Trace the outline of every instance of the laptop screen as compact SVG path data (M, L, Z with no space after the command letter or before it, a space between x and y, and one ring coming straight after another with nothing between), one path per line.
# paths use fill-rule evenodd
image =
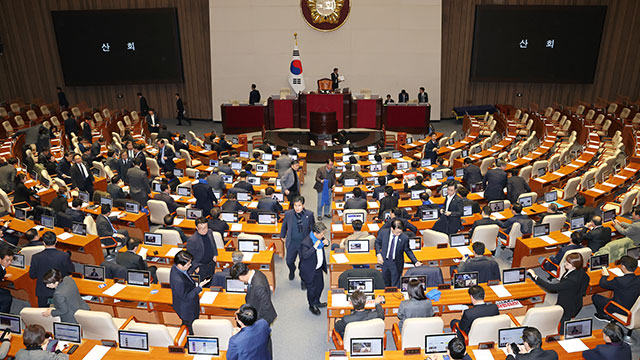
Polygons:
M250 158L249 157L249 152L247 151L241 151L240 153L240 157L246 159Z
M398 151L394 151L393 153L392 151L392 157L393 159L397 159L402 157L402 152Z
M368 238L363 240L348 240L347 245L347 252L350 253L368 253L369 251L369 242Z
M217 337L190 336L187 336L187 346L188 354L193 355L200 355L219 356L220 354L219 341Z
M584 217L580 216L579 216L571 219L570 223L572 231L584 227L585 222Z
M252 176L248 176L250 177L247 177L247 182L252 185L260 185L261 180L260 179L259 177Z
M434 220L438 218L438 209L425 209L427 210L422 210L422 220L425 221L430 220Z
M453 280L453 284L455 289L468 288L472 286L478 285L478 272L463 272L461 273L454 274Z
M402 276L401 279L401 291L404 292L408 291L408 284L410 280L417 280L422 284L423 288L423 290L427 288L427 279L426 275L420 275L418 276Z
M454 338L458 336L454 333L445 333L447 334L431 335L425 335L425 354L440 353L446 353L448 348L448 343Z
M24 269L25 267L25 256L22 254L14 254L13 257L13 259L10 266L16 267L17 268Z
M512 343L520 345L524 344L523 337L523 332L526 327L513 327L515 328L498 329L499 348L503 348L507 346Z
M257 164L256 166L256 170L257 172L261 172L263 173L268 171L268 165L262 164Z
M274 193L273 196L274 200L275 199L280 203L284 202L284 194L282 193Z
M367 152L375 152L376 150L376 146L374 145L370 145L368 146L367 147Z
M439 180L443 179L444 176L442 171L435 171L431 173L431 178L434 180Z
M47 228L52 229L54 228L54 217L52 216L45 215L41 215L41 225Z
M552 191L545 193L545 202L552 202L557 201L557 191Z
M587 337L591 336L592 332L592 318L586 319L581 319L570 321L565 322L565 330L564 334L565 340L576 338Z
M351 338L350 350L350 357L379 357L383 355L383 338Z
M234 170L241 170L242 166L242 163L238 162L232 162L231 165L231 169Z
M148 287L150 283L150 272L142 270L127 270L127 284L132 285L140 286L144 286Z
M66 341L74 343L81 343L81 329L80 325L76 324L57 322L53 322L54 338L60 341Z
M96 281L103 282L105 278L105 266L85 265L83 267L84 279Z
M521 207L530 207L532 204L532 196L523 196L518 199L519 203L523 206Z
M409 169L409 163L407 162L398 162L396 165L397 170L405 170Z
M145 245L158 246L162 246L162 234L158 233L146 232L144 234L144 243Z
M471 184L471 192L479 192L483 191L483 185L480 181L479 183Z
M73 222L71 230L72 230L72 233L81 236L86 236L87 232L86 228L86 224L78 222Z
M21 333L21 317L17 315L13 315L5 313L0 313L0 329L4 329L9 328L12 333L19 334Z
M101 197L100 200L100 205L102 206L109 205L112 209L113 207L113 200L111 198Z
M254 253L258 253L259 251L259 240L255 239L238 239L238 250L242 252Z
M144 332L133 331L123 330L118 330L119 344L119 348L129 350L149 351L148 334Z
M420 250L422 246L422 237L412 237L410 238L409 239L409 246L412 251Z
M462 233L458 234L451 234L450 237L450 245L451 247L464 246L468 246L469 244L469 237L468 233Z
M431 159L422 159L421 162L421 167L427 167L431 165Z
M609 263L609 254L600 254L602 255L597 255L591 256L590 261L590 270L597 270L603 267L608 267Z
M426 191L424 190L415 190L411 191L411 200L418 200L420 199L420 195Z
M361 290L363 292L367 294L374 294L374 278L366 278L362 277L356 278L351 277L347 279L348 283L347 288L348 294L351 294L357 290Z
M370 172L378 172L382 171L382 164L371 164L370 167Z
M226 222L229 223L237 223L238 221L238 213L236 212L222 212L221 215L221 219Z
M251 194L247 192L237 192L236 194L238 202L239 201L251 201Z
M613 221L616 217L616 213L615 209L610 209L612 210L607 210L603 212L603 222L609 222Z
M184 173L183 169L177 168L176 167L173 171L175 177L183 177Z
M526 277L525 268L521 267L522 268L504 269L502 274L503 276L503 284L505 285L525 282Z
M222 176L224 182L227 183L233 183L233 176L231 175L221 175L221 178Z
M504 201L500 200L498 201L494 201L489 203L489 205L492 213L493 212L500 212L504 211Z
M192 219L194 220L199 218L203 216L203 210L201 209L186 209L186 218L188 219Z
M549 235L550 231L550 224L546 223L542 224L538 224L533 226L533 236L536 237L545 236Z
M225 289L227 292L236 293L242 293L246 292L246 286L244 282L240 280L235 280L230 277L226 277L225 282Z
M209 162L209 166L212 167L217 167L219 164L218 160L210 160Z
M363 213L346 213L344 214L345 218L345 224L350 224L355 220L359 220L364 223L365 222L364 215Z
M177 195L182 196L188 197L191 196L191 188L187 187L179 186L177 188Z
M263 161L272 161L273 157L273 155L268 153L263 153L261 158L262 158Z
M136 214L139 213L139 203L135 202L125 202L125 209L127 212L136 213Z
M466 149L462 150L461 157L465 158L468 157L469 152L467 151L469 150Z
M86 203L90 202L90 198L89 193L84 191L80 191L78 194L78 196L82 201Z
M471 216L473 213L473 206L471 205L465 205L463 208L463 216Z
M15 210L14 217L17 219L24 221L26 221L26 210L24 209L15 207L14 210Z
M353 187L357 186L358 182L358 180L356 179L344 179L344 186L347 187Z
M259 213L258 216L258 224L275 225L277 222L277 217L275 213Z
M152 182L152 187L154 192L161 192L161 183L159 182L154 182L156 181Z

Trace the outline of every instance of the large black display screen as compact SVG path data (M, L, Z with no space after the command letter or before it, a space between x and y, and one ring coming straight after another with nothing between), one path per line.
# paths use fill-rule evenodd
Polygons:
M90 85L152 83L172 83L183 82L183 75L177 13L176 8L160 8L154 9L99 10L95 11L53 11L52 15L63 72L66 85Z
M560 83L592 83L594 79L607 6L527 6L477 5L476 10L470 80L478 82L537 82Z

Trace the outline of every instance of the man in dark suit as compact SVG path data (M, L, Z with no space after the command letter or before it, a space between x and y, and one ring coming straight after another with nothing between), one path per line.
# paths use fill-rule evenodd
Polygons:
M130 194L132 199L137 201L143 206L147 206L148 197L151 191L149 180L145 171L141 169L142 159L136 158L133 162L133 167L128 170L127 175L128 182L130 186Z
M219 207L213 207L210 212L210 216L208 220L208 225L210 230L214 232L218 232L221 236L224 243L224 233L229 230L229 226L226 221L222 220L221 217L222 209Z
M316 172L314 187L318 195L317 210L318 221L321 221L324 209L324 214L326 218L331 218L330 212L331 204L331 191L335 184L335 171L333 168L333 160L329 158L325 161L325 165L318 168Z
M253 185L247 182L247 177L248 175L246 171L241 171L238 176L238 177L237 181L233 187L249 193L252 195L255 193L253 186Z
M465 158L464 161L463 174L462 181L467 189L471 189L471 184L482 183L483 179L480 168L477 165L473 164L473 160L469 158Z
M224 181L220 175L219 174L219 169L216 167L214 167L211 174L206 178L206 180L210 187L215 190L221 190L225 189L225 186Z
M381 304L384 297L380 295L375 300L375 310L365 310L365 307L367 299L365 294L360 289L353 292L350 298L351 303L353 307L353 310L350 314L343 316L343 318L335 322L334 328L342 338L344 336L344 332L348 323L363 321L379 318L384 320L385 316Z
M203 279L212 276L215 270L215 268L218 251L212 232L208 227L208 223L206 217L201 217L195 220L196 226L196 231L189 239L187 243L187 251L194 255L193 265L194 263L193 273L199 275Z
M419 89L418 98L418 102L421 103L427 103L429 102L428 93L425 92L425 88L424 87L420 87Z
M238 262L233 265L231 269L230 274L233 279L238 279L249 285L245 298L245 302L256 308L259 319L264 319L270 326L276 318L277 314L271 300L271 290L266 276L258 270L250 270L247 263Z
M602 226L602 218L599 216L593 216L590 222L586 224L582 231L583 233L583 239L587 240L588 246L594 253L598 251L601 247L607 244L611 239L611 228Z
M426 159L430 159L431 161L431 165L435 165L437 157L438 144L437 139L437 135L436 133L432 133L430 137L430 139L425 145L424 150L424 154L423 158Z
M363 177L357 171L353 170L353 168L352 164L347 164L346 163L344 172L341 175L336 181L340 184L344 184L344 180L347 179L357 179L357 184L362 184L363 180Z
M12 249L7 246L0 248L0 281L4 281L6 274L6 270L11 264L13 260L14 254ZM11 308L12 301L13 299L9 290L2 288L0 290L0 312L5 313L9 313Z
M121 180L119 175L114 175L111 179L110 183L107 186L107 193L109 193L111 197L114 201L114 205L116 200L121 200L126 198L126 196L121 186L122 185Z
M203 172L199 172L199 182L192 186L193 194L196 200L195 207L203 210L203 214L209 214L214 205L218 203L218 200L206 180L207 173Z
M510 171L510 176L507 182L507 198L512 204L518 202L518 197L522 194L529 192L531 192L531 188L526 180L517 174L518 170L514 169Z
M507 354L506 360L558 360L558 354L553 350L544 350L541 348L542 344L542 335L535 327L528 327L523 330L522 337L524 344L519 346L520 353L514 354L513 350L510 345L506 347L508 355Z
M176 119L178 120L177 125L180 126L182 125L182 120L183 120L187 121L189 126L191 126L191 120L188 118L184 117L185 111L184 104L178 92L175 94L176 98L176 106L177 112Z
M117 171L117 165L118 157L115 151L110 149L108 150L107 151L107 157L105 161L105 165L109 166L110 169L113 170Z
M94 178L89 166L83 162L80 154L75 154L73 157L74 164L71 168L70 173L72 181L72 186L77 189L81 191L87 191L92 198L94 189L93 184Z
M158 146L157 162L160 168L165 172L173 172L175 165L173 158L176 156L172 149L166 146L166 139L160 139L156 142Z
M457 184L453 181L447 182L447 194L443 208L440 211L440 217L433 226L433 230L448 234L456 234L462 227L461 216L463 215L464 203L462 199L457 194Z
M293 200L293 208L287 211L283 220L280 235L286 246L286 262L289 269L289 280L293 280L295 276L295 272L296 268L295 261L299 253L302 240L310 233L315 221L313 212L304 208L305 199L300 195ZM302 282L302 286L304 289L304 282Z
M46 287L43 281L44 275L51 269L57 269L65 277L74 271L74 266L70 259L70 253L64 252L56 249L56 243L57 239L55 233L48 231L42 235L42 240L45 246L44 250L32 256L29 271L29 277L36 280L36 287L35 292L38 299L38 307L48 307L48 301L53 296L54 290Z
M58 177L64 181L68 185L72 184L72 180L70 174L73 158L74 154L71 152L67 152L62 159L59 160L56 169L56 173Z
M141 94L143 93L138 92L137 95L139 99L140 109L140 115L143 116L147 116L149 109L149 107L146 98Z
M173 140L174 134L168 130L167 131L167 126L163 124L162 126L161 124L160 130L158 133L157 139L166 139L167 142L174 145L175 148L177 153L179 153L179 150L177 146L175 146L179 143L177 142L174 144ZM188 150L188 146L184 149Z
M482 209L482 218L474 222L472 227L470 230L469 235L471 239L472 236L474 231L478 226L487 225L500 225L498 221L490 218L491 212L491 208L487 205L485 205Z
M123 181L128 182L128 176L127 178L128 171L133 165L133 159L129 157L127 150L120 153L120 158L117 160L115 169L120 177Z
M175 215L169 214L168 214L164 216L163 220L164 226L162 226L158 229L167 230L172 230L178 232L179 235L183 244L187 243L188 239L183 230L177 226L173 226Z
M178 205L175 201L171 196L171 190L167 182L162 182L160 185L161 192L155 195L154 200L159 200L165 202L170 213L175 213L178 207Z
M275 190L271 187L267 187L265 190L265 197L262 197L258 202L257 206L257 210L262 211L274 212L278 214L284 210L278 200L273 197Z
M140 160L140 169L144 171L146 173L148 173L146 161L146 157L144 153L145 145L142 143L136 143L134 147L136 151L135 153L134 160L134 162L136 158Z
M472 247L475 256L472 258L467 257L465 261L458 266L458 272L470 272L477 271L479 277L478 279L479 283L485 283L491 280L501 280L501 273L499 265L496 260L491 257L484 256L486 248L483 242L473 242Z
M68 138L70 144L71 143L72 135L70 134L74 134L79 137L78 119L71 115L64 121L65 134L66 134Z
M473 307L464 311L460 320L453 319L450 324L452 331L456 325L456 329L461 330L468 334L473 322L478 318L499 315L498 307L494 304L487 304L484 302L485 292L481 286L476 285L469 288L468 291ZM461 334L458 330L458 337L462 338Z
M409 100L409 95L406 91L405 89L402 89L398 96L398 103L407 103Z
M263 319L258 319L257 309L249 304L243 304L236 313L236 324L240 327L240 331L236 333L229 339L229 343L225 359L230 360L254 359L269 360L272 358L271 349L271 340L270 338L271 330L268 323Z
M384 176L379 176L378 179L378 183L379 185L373 189L373 193L372 197L373 201L377 201L381 200L380 195L380 194L384 193L386 184L386 177Z
M142 270L149 271L153 279L153 283L158 283L157 274L156 276L157 266L147 266L146 260L136 253L140 244L140 241L136 239L129 239L126 243L127 252L119 252L116 256L116 263L128 269L137 270Z
M447 353L451 359L456 360L472 360L470 356L466 353L466 346L463 340L462 340L454 336L447 345Z
M405 209L396 207L390 210L389 218L385 220L384 225L380 228L383 229L391 228L392 222L398 219L402 222L402 231L408 236L413 236L418 233L418 229L410 222L408 220L410 216Z
M300 166L298 161L292 161L290 168L283 173L280 178L281 180L281 186L284 193L287 197L290 202L298 196L300 195L300 184L298 175L298 171Z
M68 109L69 105L69 103L66 97L66 95L63 91L61 87L56 87L57 91L58 102L60 107L60 110L64 110Z
M226 212L233 212L237 211L246 212L248 211L248 208L240 203L237 199L236 191L235 193L231 191L227 193L227 200L223 205L222 203L221 209Z
M382 265L382 270L385 286L390 286L399 287L402 271L404 264L404 258L403 254L406 253L410 260L417 266L423 265L417 260L409 246L409 238L403 232L403 222L399 219L394 219L389 229L381 229L378 233L375 243L375 248L378 264Z
M408 193L410 193L413 191L425 190L428 188L423 184L424 178L422 175L417 175L415 178L415 182L416 183L411 186L410 187L408 182L404 182L404 191Z
M170 274L170 283L172 295L172 307L182 321L182 324L188 326L189 334L193 334L192 324L194 320L198 318L200 314L199 294L202 290L202 287L209 283L211 279L205 279L198 284L189 276L188 272L192 266L193 259L193 255L187 251L183 250L174 255L174 264L171 269Z
M572 201L574 205L572 209L567 212L567 220L570 221L573 217L583 216L585 223L589 222L595 214L595 209L589 206L585 206L586 202L585 197L581 194L577 194Z
M582 356L585 360L606 360L611 359L628 360L632 360L632 352L629 344L624 342L624 333L622 328L617 324L612 322L603 327L603 339L606 343L598 345L593 349L583 351Z
M378 219L384 219L384 215L385 211L392 210L398 206L398 197L394 195L394 189L390 186L387 185L384 190L385 196L379 201L380 207L378 215Z
M86 141L90 143L92 143L92 130L91 125L89 121L91 121L91 117L87 117L80 123L82 130L82 138Z
M227 157L226 157L221 160L221 163L218 168L219 170L219 172L224 173L224 174L234 176L235 174L233 170L231 168L229 164L230 163L230 159Z
M312 232L302 240L300 251L300 275L307 287L307 298L309 306L309 310L315 315L321 315L319 308L326 307L328 303L320 301L324 285L324 275L327 271L326 255L323 247L329 246L329 242L325 237L326 226L321 221L313 224Z
M384 105L391 104L395 103L396 102L392 99L390 94L388 94L387 93L386 98L384 102Z
M353 189L353 193L354 197L350 199L347 200L345 204L344 209L362 209L366 210L368 204L366 199L362 198L362 190L358 187L357 187Z
M338 73L338 68L334 68L332 73L331 74L332 87L332 91L334 91L339 88L339 82L341 82L340 77Z
M82 210L82 206L83 204L82 200L78 198L74 198L72 202L72 207L65 210L65 214L71 218L73 222L83 222L85 218L85 214Z
M249 98L249 103L250 105L254 105L260 103L260 99L261 99L260 93L256 88L256 84L252 84Z
M483 181L484 197L487 201L500 200L504 200L505 197L503 189L507 186L507 175L505 171L506 167L506 163L502 160L496 160L497 167L493 169L488 170L485 175Z
M505 233L509 233L514 223L518 222L521 226L521 232L524 234L531 234L532 230L533 222L527 215L522 213L522 206L518 203L511 204L511 208L513 215L512 217L503 221L498 220L499 224L501 228L505 229Z
M605 305L611 300L629 310L631 309L640 295L640 277L634 273L637 268L638 262L636 258L626 255L620 259L620 269L624 275L619 277L615 276L608 281L609 273L604 266L601 270L603 274L598 285L604 289L613 291L613 298L607 298L599 294L595 294L591 297L596 310L595 317L600 320L605 321L610 321L611 319L604 311ZM623 313L618 307L614 305L606 309L610 312Z
M99 237L114 237L118 242L122 244L129 240L129 234L127 229L117 229L113 226L112 221L108 216L111 211L111 207L107 204L101 206L101 214L96 217L96 227Z

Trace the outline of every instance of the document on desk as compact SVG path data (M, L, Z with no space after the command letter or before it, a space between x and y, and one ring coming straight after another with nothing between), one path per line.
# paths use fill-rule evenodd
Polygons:
M117 293L126 288L126 285L117 283L115 284L114 284L106 290L102 292L104 293L102 294L109 296L115 296Z
M468 247L464 246L457 246L459 247L455 247L463 257L466 255L472 256L473 254L471 250Z
M375 177L379 176L377 172L370 172L370 175L374 177Z
M368 202L367 203L369 208L373 208L378 207L378 203L375 201L370 201Z
M248 206L250 208L257 208L258 202L256 201L251 202Z
M63 233L57 236L60 240L66 240L74 236L73 235L73 234L67 232L63 232Z
M591 188L590 190L600 194L604 194L606 192L603 190L595 188Z
M550 237L548 236L542 236L538 238L546 242L551 245L557 244L558 242Z
M335 261L339 264L348 263L349 260L348 259L345 254L334 254L332 255Z
M473 349L473 354L476 360L494 360L494 358L491 352L491 350L487 349Z
M334 193L339 193L343 191L343 188L341 187L334 187Z
M468 309L469 307L466 305L461 304L457 305L448 305L449 310L452 311L463 311Z
M562 235L569 237L571 237L572 231L564 231L563 230Z
M211 360L213 357L210 355L194 355L193 358L193 360Z
M371 223L367 224L367 226L368 230L374 232L379 231L380 227L377 223Z
M83 358L83 360L98 360L102 359L111 348L106 346L100 345L95 345Z
M175 247L173 248L172 248L167 252L165 256L171 258L173 258L176 254L182 250L181 248Z
M559 172L555 171L553 172L552 173L552 174L560 177L564 176L565 175Z
M171 194L170 197L174 200L176 201L180 199L182 197L179 195Z
M230 230L230 231L234 232L238 232L242 230L242 224L240 223L235 223L231 225Z
M143 247L142 246L138 252L138 255L144 259L145 259L148 251L148 248Z
M173 221L173 225L176 226L180 225L184 219L175 217Z
M332 224L332 232L342 232L343 230L343 224L339 223L340 224Z
M243 261L245 261L250 262L254 256L255 254L256 253L248 252L244 252L243 255Z
M501 298L508 297L512 296L512 294L507 290L505 286L500 284L501 285L494 285L490 286L490 287L497 296Z
M218 292L212 291L205 291L207 292L203 292L203 294L201 298L200 299L200 304L213 304L218 294Z
M493 213L492 216L496 218L498 220L504 220L505 218L506 217L499 213Z
M558 342L563 348L567 353L581 352L589 349L582 341L582 340L578 338L573 338L575 339L563 340L558 341Z
M332 307L348 307L349 305L346 294L342 293L344 294L332 294Z

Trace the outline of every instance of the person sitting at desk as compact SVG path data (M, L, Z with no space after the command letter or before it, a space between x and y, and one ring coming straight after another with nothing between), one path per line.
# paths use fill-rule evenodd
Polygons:
M485 244L481 242L473 242L472 247L475 256L472 258L467 257L458 267L458 272L469 272L478 271L478 283L485 283L491 280L501 280L501 273L499 265L496 260L490 257L484 256L486 249Z
M513 169L508 172L509 176L510 175L507 181L507 198L512 204L518 202L518 197L522 194L527 193L532 191L528 183L525 179L518 175L518 170Z
M32 360L36 359L41 360L68 360L70 355L58 351L52 352L47 350L48 345L51 338L40 324L31 324L26 327L22 337L25 348L18 351L15 357L16 360Z
M589 206L585 206L586 202L586 198L581 194L577 194L572 201L574 205L572 209L568 211L567 216L567 220L571 221L570 220L575 217L583 216L585 223L589 222L595 214L595 209Z
M462 198L463 202L463 207L466 206L471 206L472 210L472 214L479 213L481 212L481 208L477 202L470 199L468 199L469 191L467 188L459 184L458 185L457 187L458 191L458 195Z
M60 212L65 213L68 208L68 203L67 196L68 190L66 186L59 186L57 190L57 196L53 199L49 205L56 213Z
M408 173L417 172L415 173L419 172L420 164L421 163L416 160L412 160L410 164L410 168L406 171ZM418 184L421 184L421 182L418 182Z
M184 134L180 134L177 141L174 141L174 147L177 154L179 154L181 149L182 150L189 150L189 143L186 139L186 135Z
M221 271L214 273L211 282L211 286L218 286L224 288L226 285L226 278L231 277L230 272L233 265L237 263L242 263L244 256L243 252L236 250L231 253L232 265L226 264L223 265Z
M177 232L180 236L182 243L186 243L188 240L188 238L180 227L174 226L173 225L175 217L175 215L170 214L166 214L163 219L163 223L165 224L158 229L167 230L173 230Z
M393 164L389 164L386 168L387 175L386 176L386 184L389 185L395 183L399 181L394 175L395 170L395 166Z
M384 310L382 308L381 303L384 298L384 296L379 295L375 300L375 310L365 310L365 307L367 300L365 293L360 290L355 290L350 297L350 301L353 307L353 310L350 314L346 315L339 320L335 322L334 329L341 337L344 337L344 332L346 328L346 325L352 322L363 321L379 318L384 320L385 318Z
M394 196L394 189L390 186L388 184L385 188L385 196L379 201L380 205L378 216L378 219L383 220L383 218L385 211L390 210L398 206L398 197Z
M363 182L363 178L359 173L359 172L353 170L353 166L350 164L345 164L345 170L338 179L337 182L342 185L343 184L345 179L355 179L357 180L357 184L361 184Z
M598 284L604 289L613 291L613 298L608 298L600 294L593 294L592 299L596 312L594 316L597 319L603 321L610 321L611 317L604 313L604 309L608 302L612 300L626 309L631 309L640 295L640 276L634 275L638 265L638 260L625 254L620 260L620 266L623 276L615 276L610 280L608 280L609 273L605 267L601 268L603 274ZM624 313L615 305L608 308L608 312Z
M407 103L409 100L409 95L406 91L405 89L402 89L398 96L398 103Z
M588 241L588 246L595 254L599 249L610 241L611 241L611 228L602 226L602 217L597 215L592 217L590 222L586 224L582 230L583 234L583 239Z
M157 200L165 202L170 213L175 213L179 206L171 196L171 189L165 181L160 184L160 193L155 195L154 200Z
M238 176L237 182L235 183L233 187L238 189L242 189L242 191L244 191L249 192L252 196L255 192L253 186L253 185L247 182L247 177L248 175L246 171L241 171Z
M640 243L640 206L636 206L631 213L632 219L632 224L623 223L614 218L613 224L616 231L622 235L632 240L636 246Z
M469 296L473 307L470 308L464 311L460 320L455 319L451 320L450 324L452 331L457 329L458 337L462 339L461 331L468 334L474 321L479 318L484 317L499 315L499 311L497 305L492 303L488 304L484 302L485 294L485 290L481 286L475 285L468 289Z
M449 342L447 346L447 353L451 359L456 360L471 360L471 357L467 354L466 350L466 346L463 340L462 340L457 337L453 337ZM437 358L432 359L429 355L425 360L437 360Z
M208 220L208 225L211 230L220 234L224 244L224 234L229 230L229 226L226 221L222 220L221 217L222 210L218 207L213 207L210 212L210 216Z
M14 258L14 253L12 249L8 247L2 247L0 250L0 281L4 281L6 274L6 270L11 264ZM10 311L13 298L9 290L4 288L0 288L0 312L5 313L9 313ZM6 277L10 279L10 275Z
M26 202L29 206L33 206L37 204L37 200L31 198L38 193L34 190L27 187L25 184L26 175L23 173L18 173L15 178L15 187L13 203L15 204L22 203Z
M498 221L490 218L491 212L491 208L487 205L485 205L482 209L482 218L474 222L472 228L470 229L469 236L471 238L475 229L479 226L486 225L500 225Z
M79 198L74 198L72 202L72 207L65 210L65 214L71 218L73 222L84 222L85 217L85 213L82 210L83 201Z
M498 220L499 226L503 229L505 229L505 233L509 234L514 223L518 222L521 226L521 232L524 234L531 234L532 230L533 222L527 215L522 213L522 205L518 203L512 203L511 208L513 215L512 217L504 221ZM502 233L498 235L503 236Z
M222 133L223 134L220 134L218 143L216 144L216 148L213 149L219 153L232 150L233 148L232 144L227 141L226 138L226 134Z
M56 173L56 167L57 165L53 156L50 151L50 147L44 147L38 156L38 163L42 165L49 175L55 175Z
M547 212L540 214L540 218L539 219L538 224L541 224L546 216L551 215L557 215L561 214L565 215L560 211L559 212L558 205L555 203L550 203L547 208Z
M101 214L97 216L96 221L96 226L99 237L113 237L117 241L122 244L129 240L129 234L127 229L118 229L116 230L112 223L112 220L108 216L111 211L111 206L107 204L101 205Z
M474 164L472 159L468 157L464 159L463 166L463 174L462 181L467 189L471 189L471 184L482 183L483 179L480 168Z
M237 195L233 192L229 192L228 194L227 192L227 200L221 207L222 211L229 212L239 211L246 212L248 211L247 207L241 204L237 199Z
M271 341L270 337L271 329L266 320L258 318L258 310L249 304L243 304L235 314L236 324L240 327L240 331L231 336L226 355L226 360L241 360L245 359L268 360L272 358Z
M372 198L374 202L380 200L380 193L384 193L385 189L386 181L387 180L386 176L379 176L378 179L378 186L373 189L373 194Z
M107 186L107 193L109 193L111 197L114 201L114 205L117 200L122 200L126 198L126 196L122 188L124 184L121 180L120 176L118 175L114 175L111 179L110 183Z
M387 93L386 98L384 102L384 105L391 104L395 103L396 102L392 99L390 94L388 94Z
M417 175L415 178L415 184L409 187L408 181L404 183L404 191L409 193L413 191L427 190L429 188L423 185L423 183L424 179L422 175Z
M257 206L257 210L261 211L274 212L277 214L282 213L283 209L281 205L276 198L272 197L275 192L274 187L268 186L264 192L265 196L261 198L258 202Z
M77 310L90 310L89 306L81 297L77 286L74 280L69 276L63 276L59 270L52 268L46 272L42 281L48 289L54 290L53 297L52 295L54 308L49 307L41 313L44 317L59 316L62 322L71 323L78 323L74 316Z
M429 210L438 209L439 207L431 202L429 194L426 192L424 192L420 194L420 199L422 203L422 205L418 206L416 213L416 217L419 219L422 219L423 213Z
M434 170L438 170L449 169L448 167L444 165L444 159L441 157L437 157L435 160L435 166Z
M27 243L23 245L23 247L38 246L43 246L44 244L35 228L31 228L24 233L24 235L27 241Z
M416 279L412 279L408 282L407 291L409 299L401 302L399 306L397 315L399 320L398 326L401 331L402 329L404 321L409 318L418 318L432 317L434 313L431 300L425 296L425 290L421 282Z
M603 334L602 334L605 344L601 344L592 349L583 351L582 355L585 360L608 360L612 359L621 360L632 360L632 352L630 346L624 340L624 333L622 328L617 324L613 322L609 322L603 329Z
M369 238L369 249L373 249L375 246L375 237L371 236L368 232L362 231L363 223L360 219L353 220L351 224L354 232L342 240L338 247L345 248L345 244L350 240L359 240Z
M510 344L506 347L508 355L507 354L506 360L558 360L558 354L553 350L542 350L542 336L538 329L531 327L526 327L523 331L522 335L523 345L518 345L520 351L518 354L514 354Z
M144 258L137 253L140 242L139 240L131 238L126 243L127 252L119 252L116 256L116 263L128 269L149 271L152 278L153 283L158 283L158 279L156 274L157 270L157 266L148 266Z
M362 198L362 190L358 187L357 187L353 189L353 193L354 197L350 199L347 200L345 204L344 209L362 209L366 210L368 205L367 200Z
M418 233L418 229L410 222L408 220L409 216L404 209L399 208L395 207L389 212L389 217L381 228L382 229L390 228L393 221L396 220L400 220L402 223L402 229L405 234L406 232L408 236L413 236Z
M548 261L556 265L559 265L566 252L570 250L578 249L582 248L583 233L579 231L575 231L571 233L570 243L562 247L558 250L557 254L548 258L547 257ZM555 271L558 269L552 265L545 262L543 265L543 268L548 271Z

